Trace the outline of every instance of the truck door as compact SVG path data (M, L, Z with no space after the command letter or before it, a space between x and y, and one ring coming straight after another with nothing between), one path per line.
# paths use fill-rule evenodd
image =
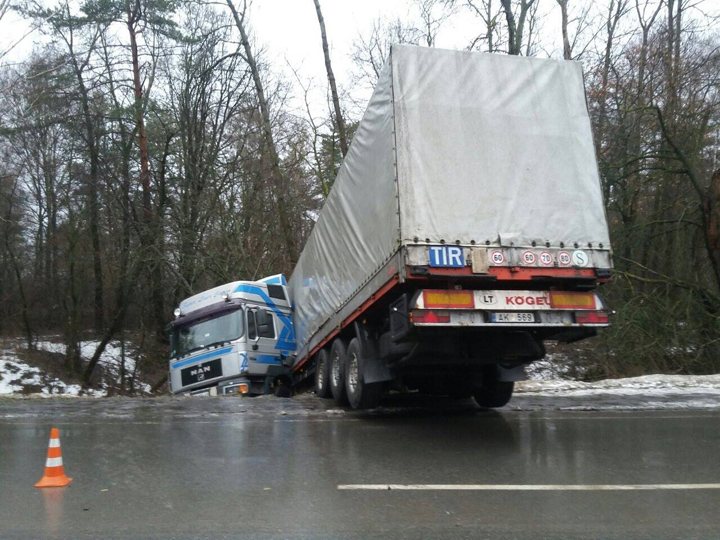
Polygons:
M276 318L274 314L269 310L262 308L257 308L248 311L248 340L251 350L248 354L251 364L250 369L250 373L257 373L266 371L266 365L281 365L280 353L276 348L277 341ZM251 366L254 362L255 366Z

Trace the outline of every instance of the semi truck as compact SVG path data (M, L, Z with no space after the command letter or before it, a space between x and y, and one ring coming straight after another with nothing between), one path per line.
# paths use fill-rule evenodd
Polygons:
M503 407L511 398L515 381L523 379L525 366L544 357L546 341L574 342L590 337L609 324L609 311L596 290L612 276L611 248L580 64L572 61L526 58L394 44L346 157L286 287L287 303L278 308L293 320L283 324L293 338L276 350L277 372L263 374L263 390L314 387L318 396L357 408L373 408L389 389L412 390L474 398L482 407ZM172 366L186 360L176 356Z
M253 395L273 393L282 397L291 395L291 380L287 360L296 348L286 279L280 274L257 281L234 281L184 299L175 311L175 320L169 325L170 343L170 366L168 380L170 392L175 394L186 393L197 395L225 395L230 394Z

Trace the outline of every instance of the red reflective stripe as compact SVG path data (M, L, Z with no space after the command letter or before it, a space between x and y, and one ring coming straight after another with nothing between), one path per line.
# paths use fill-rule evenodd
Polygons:
M581 324L604 324L609 322L609 318L607 313L601 311L599 312L576 312L575 317L576 323Z
M411 313L410 318L411 322L416 323L450 323L450 314L443 314L430 310L416 310Z

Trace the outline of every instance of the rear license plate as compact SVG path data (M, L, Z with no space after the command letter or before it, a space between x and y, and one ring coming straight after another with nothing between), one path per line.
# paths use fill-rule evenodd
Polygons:
M490 313L490 322L497 323L535 323L535 317L534 313L522 312L515 313Z
M213 360L195 365L181 370L181 375L182 385L185 386L211 379L218 377L222 375L222 359L218 358Z

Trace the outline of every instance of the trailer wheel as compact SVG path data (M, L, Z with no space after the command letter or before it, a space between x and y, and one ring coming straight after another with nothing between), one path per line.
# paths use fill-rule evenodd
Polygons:
M322 349L317 355L316 360L315 389L316 395L321 398L330 398L332 395L330 384L330 373L331 369L330 360L330 356L326 349Z
M353 409L365 409L377 407L382 396L383 387L382 383L375 383L369 384L364 381L364 369L360 344L357 338L353 338L350 342L346 353L345 366L345 379L347 396L350 404Z
M483 383L481 387L477 388L473 391L473 396L478 405L485 408L496 408L505 406L510 400L512 396L514 387L514 382L500 381L495 378L487 378Z
M345 384L345 375L344 371L346 354L346 348L344 343L340 338L336 338L333 342L330 353L330 386L332 395L335 401L339 405L348 405Z

